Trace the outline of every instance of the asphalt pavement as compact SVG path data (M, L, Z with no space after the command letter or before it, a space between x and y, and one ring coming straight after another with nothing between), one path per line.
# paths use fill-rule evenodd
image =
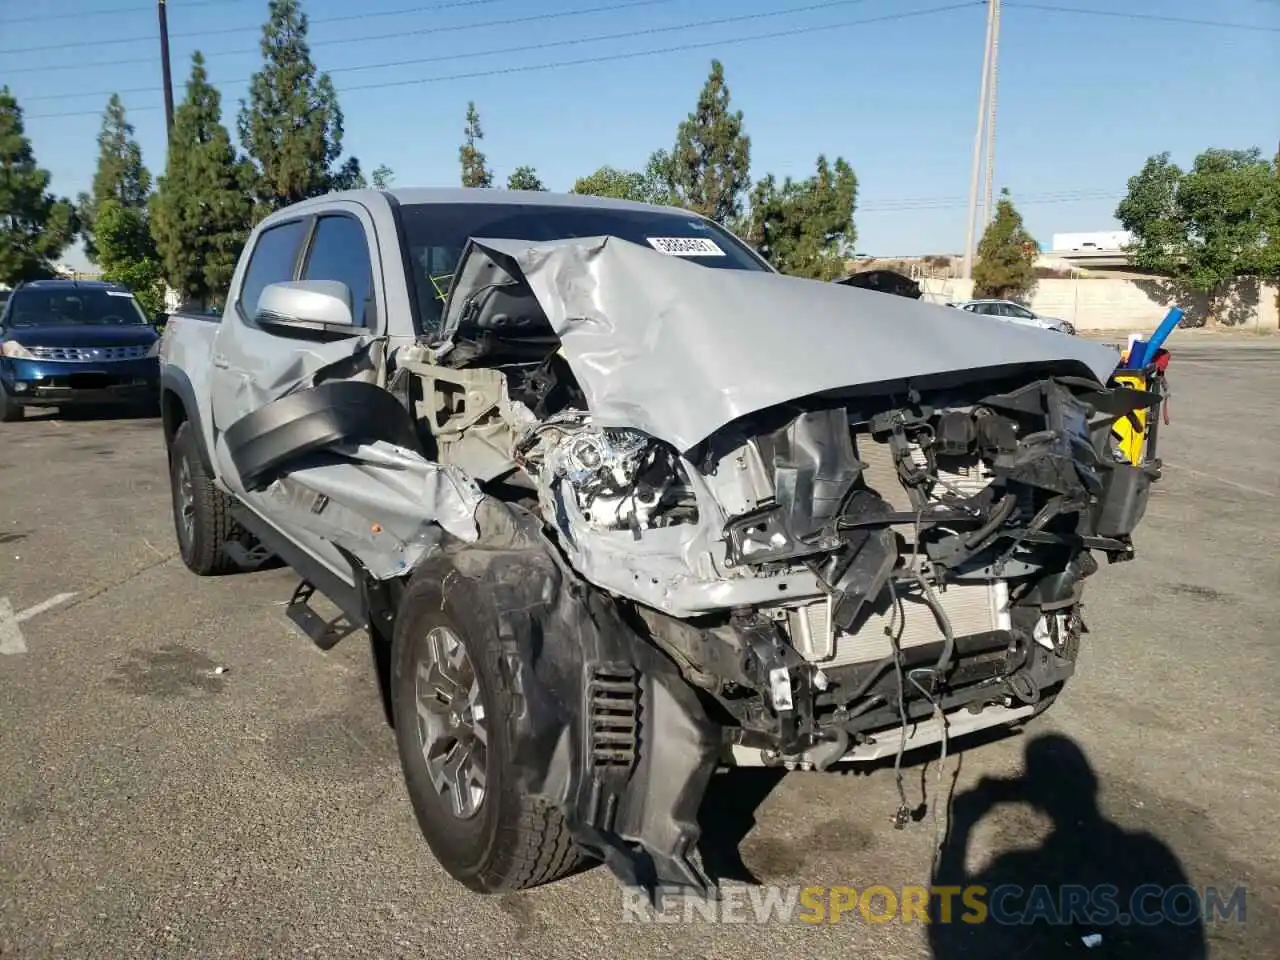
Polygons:
M1137 536L1138 559L1103 568L1089 584L1080 671L1053 710L1024 733L977 746L946 763L913 763L903 773L910 805L951 794L950 810L894 830L891 819L900 802L891 765L856 774L740 775L717 782L702 811L709 859L763 884L901 888L929 884L937 833L951 830L938 881L1103 884L1246 888L1244 919L1150 929L1072 924L1015 930L994 925L873 922L854 909L837 922L633 922L613 878L600 867L533 891L486 899L463 890L431 860L406 799L362 634L323 654L293 630L281 612L295 581L286 569L198 580L176 558L162 439L157 420L30 416L0 432L0 957L440 957L777 957L1154 956L1280 956L1280 656L1275 599L1280 593L1280 445L1274 424L1280 400L1280 343L1261 340L1173 343L1171 422L1161 437L1166 470Z

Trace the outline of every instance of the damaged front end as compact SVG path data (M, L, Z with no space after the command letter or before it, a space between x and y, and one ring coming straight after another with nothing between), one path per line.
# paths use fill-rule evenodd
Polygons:
M505 578L493 598L530 731L518 760L525 784L561 808L579 844L603 857L626 882L702 884L692 860L698 802L717 763L749 763L820 769L1027 718L1045 707L1075 668L1083 582L1098 569L1095 557L1128 560L1159 461L1133 467L1115 449L1111 423L1158 400L1149 393L1105 386L1114 362L1106 348L1021 328L995 329L943 308L767 275L711 271L612 239L541 243L473 241L459 267L440 339L401 353L393 386L422 428L429 460L463 472L523 525L519 549L542 574ZM478 543L455 542L444 551L465 574L468 556L494 548L482 522ZM775 316L796 329L775 337Z
M492 640L514 737L507 760L524 794L560 811L574 841L604 859L628 884L706 884L693 861L699 802L717 765L749 763L818 770L1025 719L1046 707L1075 668L1083 583L1106 560L1128 560L1159 461L1132 466L1116 447L1111 423L1159 401L1153 394L1108 385L1119 355L1106 347L910 300L758 271L711 269L613 237L556 241L472 240L458 265L439 337L383 354L383 342L365 336L318 344L225 399L239 418L218 437L213 454L234 495L338 570L356 570L355 602L384 633L397 608L390 598L415 578L478 613L480 641Z

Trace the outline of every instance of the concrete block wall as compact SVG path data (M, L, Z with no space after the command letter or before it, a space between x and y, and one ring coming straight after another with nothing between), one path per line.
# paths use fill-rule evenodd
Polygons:
M1208 296L1202 295L1179 295L1170 290L1167 282L1159 279L1090 278L1086 279L1041 279L1028 304L1035 312L1068 320L1080 330L1151 330L1163 319L1172 305L1181 306L1191 325L1199 326L1212 319L1226 326L1280 331L1280 308L1276 305L1280 284L1239 281L1218 300L1211 319ZM972 297L973 282L957 279L925 279L920 282L926 300L941 303L966 300Z

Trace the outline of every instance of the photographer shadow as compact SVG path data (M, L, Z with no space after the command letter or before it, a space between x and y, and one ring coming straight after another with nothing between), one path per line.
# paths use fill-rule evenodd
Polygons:
M981 921L959 893L950 897L949 917L938 895L931 900L928 933L933 956L941 960L974 957L1108 957L1200 960L1208 955L1200 902L1191 896L1188 877L1177 855L1159 839L1145 832L1130 832L1105 818L1098 805L1098 779L1080 748L1068 737L1048 733L1027 742L1023 775L1008 779L985 778L953 799L949 828L933 878L934 887L985 887L986 918ZM965 864L974 829L985 816L1001 804L1023 804L1051 818L1051 833L1037 848L1005 852L970 875Z

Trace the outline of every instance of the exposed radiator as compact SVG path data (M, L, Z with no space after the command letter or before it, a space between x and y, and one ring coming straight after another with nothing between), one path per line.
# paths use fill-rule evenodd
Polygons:
M944 634L932 610L920 597L917 589L903 590L901 611L895 618L887 589L876 607L854 634L834 633L831 624L831 603L827 599L786 611L785 619L793 646L809 661L832 667L884 659L892 654L893 644L885 629L892 623L899 645L905 649L942 641ZM1008 587L1004 581L952 584L934 591L949 620L954 636L965 636L1009 628ZM899 480L889 446L864 434L857 437L857 455L864 463L863 480L895 510L909 512L913 509L909 496ZM939 459L937 477L949 492L968 497L980 492L993 478L977 455L971 457ZM923 449L913 443L909 451L914 462L923 467L927 462ZM935 488L934 497L943 491Z
M876 609L854 634L833 633L830 618L830 602L823 600L787 611L787 622L792 643L807 660L831 667L879 660L892 655L893 644L885 629L893 623L894 635L903 649L942 641L944 635L933 612L915 590L902 598L901 611L895 619L891 609ZM1004 581L989 583L955 584L934 591L948 618L954 635L964 636L1009 628L1008 587Z

